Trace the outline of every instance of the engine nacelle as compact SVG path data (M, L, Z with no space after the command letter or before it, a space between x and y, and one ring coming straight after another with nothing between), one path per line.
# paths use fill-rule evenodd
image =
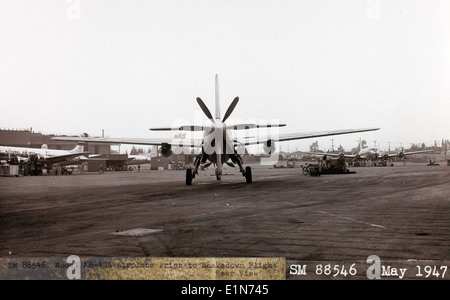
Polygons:
M161 147L160 154L161 152L162 156L166 157L170 157L173 153L172 148L171 150L172 146L171 144L163 143Z
M29 157L29 158L32 163L36 163L35 164L40 162L41 160L41 159L40 155L36 154L31 154Z
M20 163L18 162L20 162L18 157L14 155L10 157L8 161L9 164L12 165L16 165Z
M275 141L271 139L265 142L264 141L263 148L265 153L267 154L271 154L275 152L276 148Z

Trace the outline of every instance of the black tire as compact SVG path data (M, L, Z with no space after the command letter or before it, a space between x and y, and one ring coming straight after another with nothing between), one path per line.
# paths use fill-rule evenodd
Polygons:
M305 175L305 176L309 174L309 170L308 167L303 167L302 170L303 175Z
M246 183L252 183L252 174L251 167L246 167L245 173Z
M187 169L186 172L186 185L192 185L193 176L192 175L192 169Z

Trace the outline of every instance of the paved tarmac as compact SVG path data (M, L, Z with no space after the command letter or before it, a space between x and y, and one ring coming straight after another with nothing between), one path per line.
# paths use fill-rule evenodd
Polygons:
M244 179L235 169L227 168L221 182L215 180L212 169L201 173L194 181L192 186L185 186L185 171L116 172L103 174L9 178L0 178L0 257L57 257L73 255L111 257L133 256L176 257L285 257L289 262L327 261L340 262L365 261L369 255L377 255L387 261L431 260L446 261L450 260L450 167L410 163L405 166L352 168L357 174L325 175L318 177L303 176L300 169L276 169L260 166L253 166L253 184L246 184ZM153 229L157 230L130 236L122 233L134 229Z

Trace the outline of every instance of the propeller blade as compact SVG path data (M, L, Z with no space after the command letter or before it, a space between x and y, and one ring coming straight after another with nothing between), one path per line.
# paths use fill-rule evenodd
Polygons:
M198 97L197 96L197 101L202 110L209 119L214 122L214 119L211 113L208 108L202 100Z
M239 97L236 97L232 102L228 108L222 121L223 122L225 122L229 117L232 113L236 106L239 100Z

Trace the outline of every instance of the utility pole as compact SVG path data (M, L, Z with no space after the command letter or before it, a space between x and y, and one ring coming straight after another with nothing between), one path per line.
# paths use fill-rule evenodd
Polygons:
M444 140L443 138L443 146L444 156L444 160L447 160L447 140Z
M357 148L359 149L358 152L362 150L362 144L361 139L360 137L358 141L357 139L358 147Z

